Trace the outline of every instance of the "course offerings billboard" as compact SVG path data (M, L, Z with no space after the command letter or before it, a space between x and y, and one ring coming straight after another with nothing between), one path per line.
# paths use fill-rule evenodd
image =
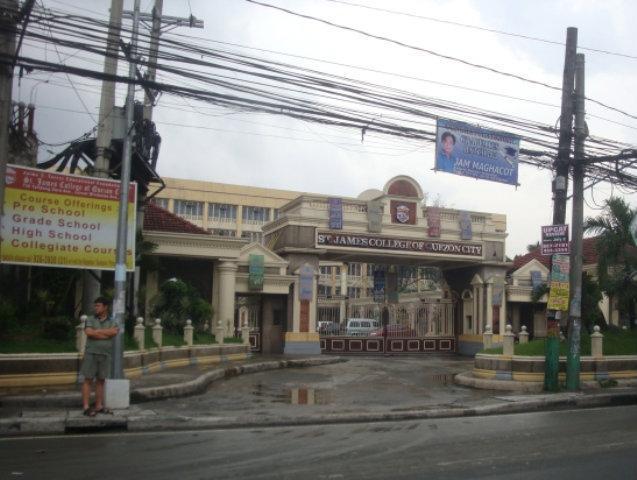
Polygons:
M451 173L458 175L515 185L518 185L518 158L520 138L507 132L486 129L457 121L438 118L437 123L435 170Z
M116 181L56 173L36 169L7 165L7 172L0 249L0 261L4 263L107 270L114 270L116 261L116 245L120 183ZM128 195L128 215L126 268L130 271L134 270L136 222L136 184L131 183Z

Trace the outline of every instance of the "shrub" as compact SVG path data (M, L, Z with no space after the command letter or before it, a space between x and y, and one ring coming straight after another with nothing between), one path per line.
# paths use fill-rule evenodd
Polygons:
M154 318L159 317L164 328L170 332L182 334L186 319L191 319L194 327L200 330L206 321L212 317L212 306L202 298L197 290L189 284L179 279L170 279L162 284L157 295L153 298L152 305L151 314Z
M71 339L74 329L71 321L68 317L58 316L54 317L45 318L43 322L43 334L45 338L60 341L65 341Z

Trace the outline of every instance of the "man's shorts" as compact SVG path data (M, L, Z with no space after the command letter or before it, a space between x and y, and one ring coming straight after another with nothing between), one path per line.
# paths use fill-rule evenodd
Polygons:
M104 354L97 354L86 352L82 364L80 372L84 377L86 379L91 379L96 378L101 379L105 379L110 376L111 366L111 356Z

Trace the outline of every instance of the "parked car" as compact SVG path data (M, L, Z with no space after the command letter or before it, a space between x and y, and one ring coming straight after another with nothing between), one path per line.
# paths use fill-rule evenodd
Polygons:
M340 333L340 324L336 322L330 321L318 321L318 333L324 335L336 335Z
M350 336L368 336L372 332L380 327L380 320L361 318L350 318L347 322L346 333Z
M416 336L416 332L407 325L397 324L389 324L391 325L386 325L381 328L374 331L369 334L371 336L394 337L412 337Z

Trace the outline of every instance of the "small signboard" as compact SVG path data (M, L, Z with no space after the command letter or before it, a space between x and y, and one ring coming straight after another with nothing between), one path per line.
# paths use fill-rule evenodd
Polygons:
M472 240L472 227L471 214L468 212L464 211L460 212L459 219L460 230L461 234L460 236L461 240Z
M427 223L428 227L428 236L436 238L440 237L441 224L441 220L440 209L436 207L431 207L426 210Z
M551 281L549 296L547 307L550 310L567 311L569 302L569 292L570 290L568 282L555 282Z
M550 225L541 227L541 255L565 254L570 254L569 232L568 225Z
M556 254L552 256L551 282L569 282L570 268L570 258L568 255Z
M369 232L376 233L380 233L382 230L382 203L377 200L367 201L368 224L368 228Z

